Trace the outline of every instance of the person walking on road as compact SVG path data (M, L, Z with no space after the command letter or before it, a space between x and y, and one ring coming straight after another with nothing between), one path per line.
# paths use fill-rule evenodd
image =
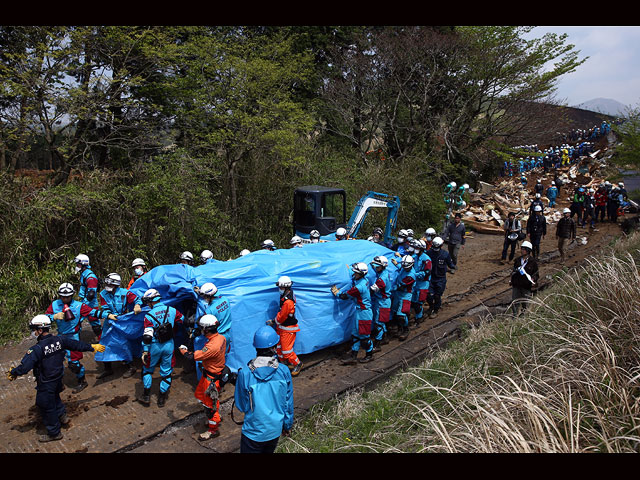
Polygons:
M507 220L504 224L505 235L503 245L502 256L501 260L503 264L506 262L508 250L510 249L509 257L509 261L512 261L514 257L517 244L519 240L522 229L521 222L516 217L515 212L509 212Z
M261 326L254 335L253 345L256 350L256 357L248 362L247 368L241 368L238 372L234 394L235 406L245 415L242 423L240 453L274 453L282 433L288 437L293 426L294 418L294 403L292 377L288 368L279 363L275 348L279 341L279 337L271 326Z
M442 299L446 286L446 275L448 270L453 266L453 262L448 252L441 249L444 242L441 237L435 237L432 242L432 247L426 252L431 260L432 267L431 272L429 290L427 297L429 308L428 312L429 318L435 318L438 312L441 307Z
M547 230L546 220L542 212L542 208L538 204L534 208L534 213L528 219L526 227L526 231L530 238L531 243L533 247L533 255L536 260L539 256L541 239L542 239L546 236Z
M455 267L449 269L449 273L454 274L457 269L458 261L458 257L460 249L464 249L465 241L465 226L461 219L462 218L460 213L455 213L454 222L449 224L446 231L446 235L449 254Z
M563 212L563 216L558 222L556 228L556 238L558 242L558 247L560 254L562 264L566 261L568 245L576 239L576 223L571 217L571 210L568 208L564 208Z
M60 397L63 388L64 362L66 351L89 352L104 352L105 346L98 344L88 344L64 335L54 335L50 333L51 320L47 315L42 314L34 316L28 325L30 329L37 339L37 343L28 349L19 366L11 369L6 373L8 379L12 381L32 370L36 380L36 404L42 417L47 433L38 437L39 442L46 442L59 440L63 438L61 427L69 424L66 408Z
M518 315L526 309L526 303L533 295L532 290L537 284L539 273L538 265L536 260L532 255L533 245L528 241L524 241L521 246L521 256L515 260L509 283L512 287L512 303L511 307L514 315Z

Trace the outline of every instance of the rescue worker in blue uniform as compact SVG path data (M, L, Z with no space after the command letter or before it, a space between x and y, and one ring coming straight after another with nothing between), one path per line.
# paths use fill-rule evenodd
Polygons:
M98 308L98 289L99 283L97 275L93 272L90 263L89 257L84 254L78 254L74 260L76 273L81 274L79 279L80 285L78 293L78 297L81 302L86 304L93 309ZM99 341L102 331L100 323L97 318L89 318L90 326Z
M61 427L69 424L66 408L60 397L60 393L63 388L63 381L65 351L93 352L106 350L104 346L99 344L89 344L76 340L64 335L54 335L50 333L51 320L47 315L41 314L32 318L29 325L32 332L37 338L37 343L29 349L18 366L6 372L7 378L12 381L32 370L36 381L36 403L47 431L45 435L39 436L38 441L45 442L59 440L63 438Z
M62 283L58 289L59 298L50 304L45 313L51 321L56 323L57 327L58 335L64 336L74 340L79 341L79 333L82 327L82 321L86 318L98 322L94 315L96 314L96 310L81 302L73 299L75 291L73 287L70 283ZM72 392L78 393L86 388L88 385L85 378L85 369L80 361L83 357L82 352L70 350L66 350L66 357L69 369L75 374L78 384Z
M414 269L416 277L415 287L413 290L411 302L412 308L415 314L415 322L417 326L423 321L424 303L427 299L429 288L429 283L432 265L431 259L426 253L426 242L423 240L414 240Z
M454 265L448 251L440 249L444 243L441 237L437 237L433 240L431 249L427 251L427 255L431 258L432 264L429 292L427 299L429 305L429 309L428 313L430 318L434 318L441 307L442 299L446 286L446 276L448 269Z
M240 453L273 453L282 434L288 436L293 426L294 418L294 402L292 378L289 369L278 361L276 346L279 341L279 337L273 328L265 325L259 328L254 335L253 343L257 356L247 363L247 368L240 368L237 376L234 395L235 405L244 415L242 427Z
M216 332L226 339L226 353L230 352L231 344L231 336L230 332L231 324L231 308L229 300L219 294L218 289L212 282L206 282L200 287L193 288L198 294L200 298L196 311L194 328L192 334L194 350L199 350L204 347L207 340L201 329L198 321L202 316L207 314L214 315L218 320L219 324ZM199 379L202 373L201 366L201 362L195 361L197 378Z
M143 404L148 406L150 402L150 391L152 383L152 375L158 365L161 378L157 403L159 407L164 407L171 385L171 376L173 371L174 357L174 337L175 331L182 323L182 314L173 307L164 304L158 291L152 288L145 292L142 299L151 309L144 316L144 328L142 340L142 358L143 368L142 373L143 393L139 400Z
M371 339L371 335L373 319L373 313L371 307L371 300L370 291L367 278L368 268L366 263L360 262L351 265L352 279L352 285L339 290L334 284L332 291L340 300L350 300L355 301L356 305L354 319L351 336L352 336L352 343L350 355L342 364L348 365L355 364L358 353L362 346L365 351L365 357L359 360L363 363L373 360L373 343Z
M117 316L132 312L136 314L141 313L142 300L136 294L129 290L121 287L121 278L119 274L115 273L110 273L104 280L104 289L99 293L98 308L95 316L99 319L104 319L102 326L104 328L106 321L117 321ZM97 378L101 379L113 374L113 367L112 362L103 362L104 370ZM136 370L133 366L132 361L123 361L126 370L122 377L128 378L135 374Z
M373 321L372 326L372 336L374 352L379 351L381 345L388 344L387 331L387 324L390 318L391 304L391 284L389 276L388 265L388 260L385 256L381 255L375 257L370 264L375 272L376 276L375 280L370 287L371 293Z
M548 187L546 191L546 195L549 200L549 207L551 208L555 207L556 203L556 199L558 195L558 189L556 186L555 181L552 181L550 186Z
M393 321L397 326L398 339L402 341L408 337L409 331L408 325L409 315L411 311L411 303L416 280L416 275L414 269L415 260L409 253L402 257L400 262L393 258L392 263L399 267L392 292L392 299L391 314L393 317Z

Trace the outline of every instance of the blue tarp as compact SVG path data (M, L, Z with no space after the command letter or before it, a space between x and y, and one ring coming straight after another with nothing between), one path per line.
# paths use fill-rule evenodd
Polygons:
M165 265L156 267L135 282L130 289L140 297L149 288L157 288L165 303L180 309L191 303L201 301L192 288L212 281L218 288L218 293L228 299L231 305L231 347L226 360L228 366L235 371L244 365L256 355L252 343L255 331L277 315L279 307L279 293L275 283L281 275L288 275L293 280L293 290L296 297L296 315L300 326L295 345L296 354L307 354L349 340L355 311L355 302L337 300L329 289L335 284L340 288L351 285L350 265L355 262L369 263L376 255L385 255L390 261L395 253L383 246L364 240L350 240L306 245L302 247L272 251L259 250L233 260L212 262L196 267L181 265ZM145 307L140 315L126 314L105 330L101 341L107 348L103 354L96 354L96 360L103 361L128 360L141 354L140 344ZM375 272L369 267L369 279L375 278ZM395 278L395 270L390 263L391 278ZM185 340L179 338L176 342L176 346Z

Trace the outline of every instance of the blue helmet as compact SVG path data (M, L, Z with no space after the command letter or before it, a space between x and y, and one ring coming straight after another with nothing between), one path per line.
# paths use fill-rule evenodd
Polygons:
M277 345L279 341L279 335L275 332L274 328L265 325L261 327L255 332L253 344L256 349L265 349L273 347Z

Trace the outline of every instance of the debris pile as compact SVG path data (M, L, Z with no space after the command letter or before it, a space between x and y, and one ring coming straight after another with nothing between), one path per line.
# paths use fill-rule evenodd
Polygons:
M562 210L571 203L570 198L578 187L595 190L605 179L606 159L597 159L598 153L602 157L602 149L581 157L573 165L552 169L545 173L540 169L530 171L522 174L526 179L526 185L521 182L521 176L508 177L494 185L480 181L477 191L469 194L470 200L464 209L458 211L467 227L480 233L504 235L504 224L509 212L514 212L524 227L529 216L529 208L535 197L533 189L539 179L544 187L540 198L544 206L544 214L548 224L556 224L562 216ZM549 200L546 196L546 191L554 180L559 191L555 206L549 208Z

